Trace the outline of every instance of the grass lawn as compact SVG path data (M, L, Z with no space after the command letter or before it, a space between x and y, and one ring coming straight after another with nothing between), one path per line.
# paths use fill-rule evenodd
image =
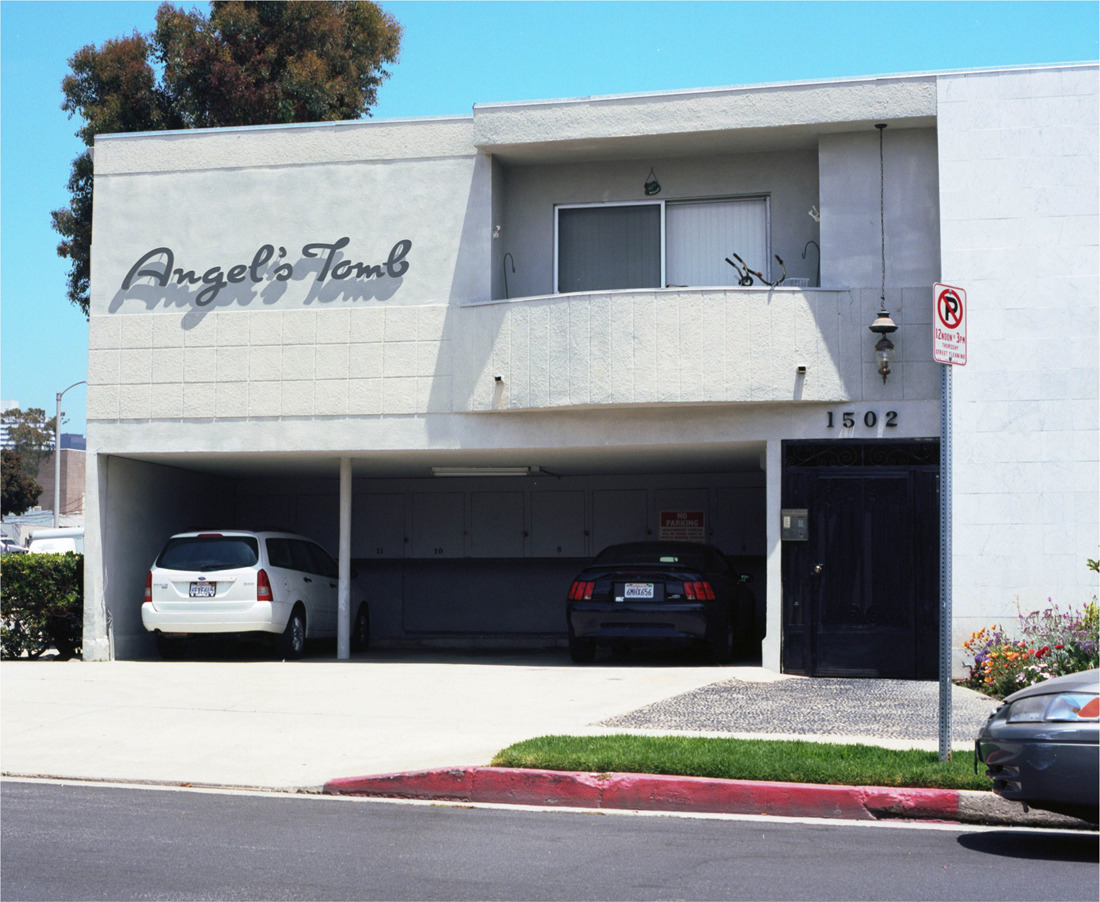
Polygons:
M984 774L984 766L975 775L971 753L957 751L948 762L940 762L938 753L918 750L896 750L857 744L848 745L780 740L660 736L616 735L612 736L546 736L520 742L501 751L492 759L492 766L600 773L645 773L747 780L864 786L918 787L991 791L991 782Z

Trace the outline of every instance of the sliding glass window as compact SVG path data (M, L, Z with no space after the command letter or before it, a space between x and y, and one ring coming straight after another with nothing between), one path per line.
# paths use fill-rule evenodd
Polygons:
M663 286L663 207L659 203L557 207L557 242L556 291L560 293L637 288L658 288Z
M757 197L556 207L555 286L556 293L679 286L709 287L737 285L737 272L724 261L732 253L737 253L754 268L769 274L769 214L767 197Z

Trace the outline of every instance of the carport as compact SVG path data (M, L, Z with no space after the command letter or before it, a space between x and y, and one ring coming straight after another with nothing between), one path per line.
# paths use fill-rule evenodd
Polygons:
M372 644L383 647L546 647L564 644L564 596L573 574L600 549L615 542L668 536L674 514L691 513L694 538L716 544L753 577L758 606L757 633L764 634L766 527L765 442L713 442L679 445L621 445L606 430L604 446L463 450L358 451L354 453L209 451L97 454L98 516L103 528L102 573L89 571L90 598L104 598L103 608L91 604L86 615L86 644L105 640L112 658L147 657L154 646L141 627L139 609L145 572L167 538L180 530L223 528L286 529L316 538L340 563L340 631L335 655L348 658L351 613L365 600L371 609ZM667 420L651 412L641 419Z

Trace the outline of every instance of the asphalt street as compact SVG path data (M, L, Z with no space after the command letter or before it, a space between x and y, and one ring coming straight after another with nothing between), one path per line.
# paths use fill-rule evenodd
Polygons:
M1099 897L1095 833L837 822L796 822L773 818L707 818L397 803L315 796L244 794L4 781L0 847L4 899L296 899L487 900L706 899L873 900L881 899L974 900L1090 900Z

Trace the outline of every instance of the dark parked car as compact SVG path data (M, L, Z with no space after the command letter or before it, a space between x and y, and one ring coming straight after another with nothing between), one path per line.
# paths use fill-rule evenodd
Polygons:
M753 642L755 602L744 585L750 578L739 573L716 547L700 543L655 541L614 545L603 550L575 579L568 593L567 616L570 655L576 663L593 661L597 646L628 647L682 640L706 643L716 663L728 663L736 646Z
M1094 669L1044 681L1008 696L1003 706L993 713L983 727L976 742L976 762L985 763L995 793L1028 806L1073 816L1095 823L1100 819L1100 759L1098 755L1100 732L1100 670Z

